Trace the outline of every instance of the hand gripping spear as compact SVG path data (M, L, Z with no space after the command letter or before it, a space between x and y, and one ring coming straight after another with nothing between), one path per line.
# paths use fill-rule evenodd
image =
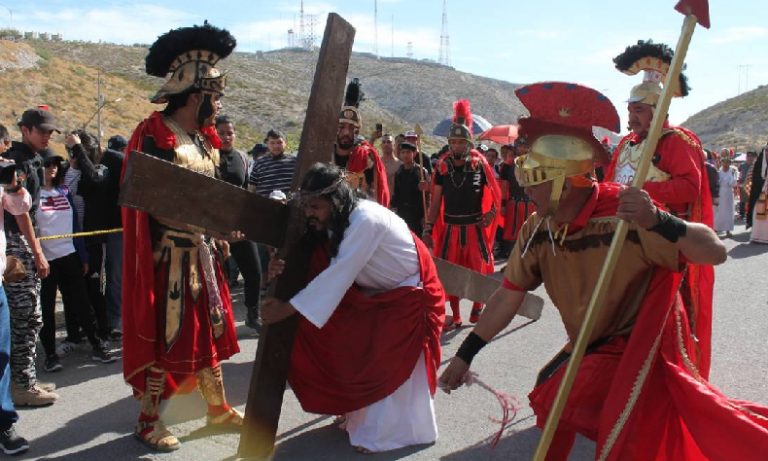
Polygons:
M563 377L556 397L547 419L546 424L533 459L535 461L544 461L550 446L564 408L597 318L598 313L604 302L605 296L628 231L627 221L619 221L607 256L593 293L571 357ZM710 28L708 5L708 0L681 0L674 8L685 16L681 32L666 80L668 82L675 82L678 78L697 22L706 28ZM672 95L672 84L665 84L654 114L646 141L633 182L632 187L642 187L646 177L661 133L662 127L667 115Z

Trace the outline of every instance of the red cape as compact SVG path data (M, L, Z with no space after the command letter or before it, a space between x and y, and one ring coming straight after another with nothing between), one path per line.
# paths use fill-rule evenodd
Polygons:
M134 209L122 207L123 232L122 299L123 355L123 367L124 379L142 393L145 385L142 372L156 362L156 342L163 339L163 332L158 332L154 287L155 279L153 256L148 214ZM128 160L133 151L142 151L145 136L151 136L159 149L174 149L176 142L175 136L162 120L162 112L153 112L150 117L140 122L133 133L126 149L122 172L124 177ZM221 141L213 127L206 127L202 131L213 147L220 147Z
M354 284L348 291L326 324L320 330L301 316L292 351L289 382L305 411L324 414L341 414L359 409L374 403L391 394L406 381L413 371L420 354L424 353L430 390L434 395L441 355L440 334L445 316L443 289L428 250L420 240L414 236L420 265L423 288L400 287L368 298ZM318 246L313 254L310 266L311 273L317 274L326 268L330 260L326 247Z
M706 224L710 229L713 225L713 212L712 199L706 172L704 153L699 138L691 131L681 127L672 127L665 122L663 133L658 143L656 151L662 153L657 167L673 176L670 180L659 182L646 182L643 187L647 190L653 199L667 206L674 211L690 211L688 221ZM694 321L695 329L694 333L698 340L694 353L694 358L701 373L705 378L709 376L711 356L712 306L713 301L714 271L712 265L702 265L690 264L688 268L685 302ZM613 181L617 160L624 145L629 142L640 142L640 138L631 132L619 142L605 176L605 182Z
M584 357L559 426L567 430L575 430L597 441L596 458L611 461L711 460L715 461L738 460L756 461L762 459L768 447L768 408L751 403L729 399L705 380L689 359L694 343L678 290L682 274L658 268L654 272L641 306L636 323L629 338L618 337ZM530 396L540 427L544 424L564 371L564 365L554 376L533 390ZM619 185L602 183L600 187L598 204L592 217L615 215ZM604 459L599 457L602 451L606 451Z
M501 190L496 179L492 168L483 155L473 148L470 153L472 165L481 164L487 181L484 187L482 202L482 214L488 213L492 208L496 210L496 216L491 224L483 229L483 235L490 249L490 263L482 267L472 267L473 270L484 273L490 273L494 272L492 250L497 228L503 221L503 212L501 208ZM441 200L439 213L433 224L432 236L433 234L434 249L441 248L445 235L446 226L443 219L444 209L444 202ZM447 161L452 152L443 154L435 167L435 171L446 175L448 169ZM432 187L434 190L436 174L432 178Z
M375 147L367 141L363 141L351 150L347 166L347 170L351 172L360 173L364 171L368 166L368 159L372 158L374 162L375 174L374 180L375 182L374 186L376 191L376 201L381 205L388 208L390 200L390 193L389 186L387 182L387 176L385 167Z

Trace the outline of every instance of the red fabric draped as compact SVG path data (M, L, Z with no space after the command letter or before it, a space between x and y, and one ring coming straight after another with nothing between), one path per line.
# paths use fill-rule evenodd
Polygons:
M695 133L682 127L672 127L665 122L663 135L659 140L656 151L661 154L656 167L672 175L672 179L661 182L646 182L643 187L647 190L653 199L659 201L676 213L688 213L684 218L692 222L698 222L713 227L713 214L712 199L707 178L704 153L699 139ZM714 281L714 268L709 265L690 264L686 275L687 281L683 286L684 301L694 325L694 333L698 341L692 353L698 368L706 379L709 375L711 355L712 309ZM613 181L618 157L624 145L629 142L640 142L640 138L631 132L621 140L615 151L610 166L606 169L605 182Z
M440 335L445 316L443 290L429 252L420 240L414 237L420 263L423 288L402 287L369 297L365 296L358 287L352 285L326 324L320 330L301 316L292 352L289 382L305 411L324 414L341 414L362 408L378 401L394 392L412 373L420 354L424 353L431 393L435 392L441 354ZM313 254L309 271L316 275L329 265L329 256L325 247L318 247Z
M368 141L364 141L351 150L346 169L355 173L360 173L368 168L368 159L372 158L374 163L375 175L375 179L376 201L381 205L388 208L390 200L390 193L385 166L381 160L379 155L375 148Z
M166 293L157 291L148 214L131 208L122 208L123 242L122 322L123 326L123 371L125 380L137 391L143 393L145 384L144 370L158 363L158 354L164 343L164 331L160 329L158 304L164 305L164 301L156 300L156 296L164 297ZM125 152L122 174L125 174L127 163L132 151L142 151L145 136L151 136L160 149L174 149L176 142L175 136L162 121L162 114L154 111L149 117L141 122L134 131ZM231 316L231 302L226 282L219 285L225 309L229 316L224 319L231 324L233 320ZM218 352L211 350L209 356L224 360L239 350L234 337L234 345L230 345ZM208 139L214 146L218 136ZM221 279L220 268L217 267L219 282ZM168 384L173 388L173 381Z
M579 432L597 442L596 458L608 461L661 461L666 460L695 461L762 460L768 448L768 408L752 403L729 399L703 378L690 358L695 347L685 310L678 291L682 275L658 267L654 272L642 303L636 323L629 337L614 337L584 357L559 425L559 439L566 440L568 431ZM552 377L534 389L529 396L540 427L545 423L565 369L564 364ZM607 215L610 208L615 206L618 186L601 184L600 193L607 201L600 200L593 216ZM567 450L559 450L555 446L553 453L560 453L562 458L547 458L566 460Z

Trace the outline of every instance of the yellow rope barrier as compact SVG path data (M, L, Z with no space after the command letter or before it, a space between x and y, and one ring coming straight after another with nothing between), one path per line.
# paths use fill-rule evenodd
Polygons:
M115 233L122 232L123 228L115 228L111 229L93 231L54 235L38 237L40 241L59 239L67 238L82 237L87 237Z

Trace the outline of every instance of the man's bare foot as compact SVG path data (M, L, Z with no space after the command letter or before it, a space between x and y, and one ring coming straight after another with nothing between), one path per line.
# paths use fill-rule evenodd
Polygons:
M334 420L334 424L336 424L338 428L342 430L346 430L347 422L347 417L344 415L338 415Z

